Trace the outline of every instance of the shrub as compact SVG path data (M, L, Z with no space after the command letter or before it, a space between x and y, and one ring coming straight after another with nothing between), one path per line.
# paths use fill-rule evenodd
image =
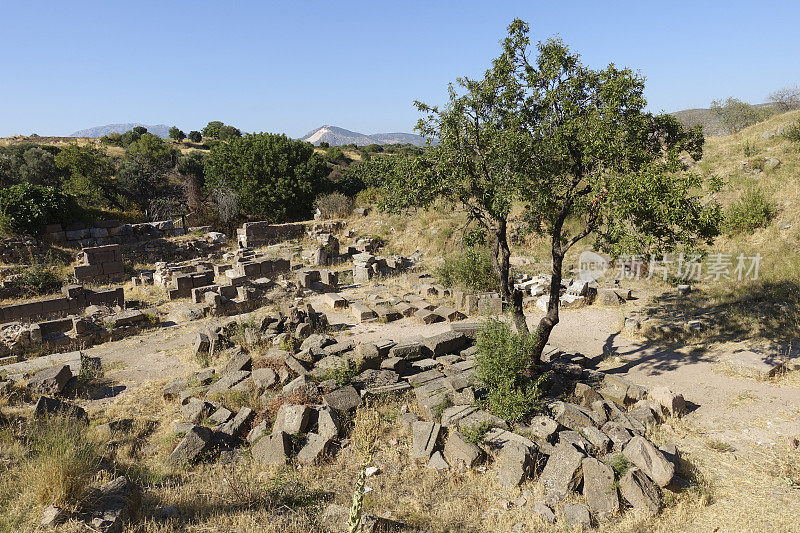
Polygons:
M382 188L378 187L369 187L356 193L356 202L358 205L365 206L379 204L383 197L384 192Z
M53 187L33 185L27 182L0 189L0 230L13 233L27 233L38 234L42 233L46 225L55 223L68 224L79 219L81 214L81 210L74 197L58 191Z
M319 196L314 204L320 212L323 219L338 218L346 218L352 213L353 207L353 199L341 193L335 192L333 193Z
M733 234L747 231L751 231L757 228L766 227L775 215L776 209L774 203L767 199L761 190L756 188L752 188L745 191L737 201L728 207L725 214L725 224L729 233Z
M490 318L478 333L476 345L477 349L476 360L476 377L488 388L484 403L485 407L494 414L510 422L516 422L538 407L541 395L541 384L545 376L541 375L534 379L528 372L533 359L534 335L522 335L512 332L508 324Z
M63 280L53 269L45 265L35 265L25 268L19 275L7 281L7 284L22 289L23 292L30 296L49 294L58 291L61 287Z
M198 143L202 141L202 135L199 131L193 130L191 130L188 136L189 140L195 143Z
M783 133L783 136L791 141L796 142L800 142L800 120L799 120L786 127Z
M730 133L735 133L749 126L765 120L774 114L774 110L769 108L755 106L729 96L725 101L712 101L710 109L713 113L718 116L723 125L727 128Z
M476 248L468 247L461 252L447 257L442 265L438 267L437 274L441 283L446 286L456 286L475 291L486 291L495 290L499 283L499 279L494 267L490 250L483 248Z

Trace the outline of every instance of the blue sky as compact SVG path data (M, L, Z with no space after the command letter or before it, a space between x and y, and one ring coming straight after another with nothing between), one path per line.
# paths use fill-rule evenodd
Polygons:
M455 1L351 2L347 1L259 2L166 1L110 2L15 2L4 0L0 4L0 73L0 137L17 134L65 135L82 128L117 122L163 123L197 130L210 120L221 120L247 131L283 132L295 137L326 123L365 133L411 131L418 115L411 102L417 99L436 104L444 101L447 83L462 75L479 75L499 52L499 43L513 17L529 21L536 41L558 33L589 64L598 68L610 62L640 70L647 78L646 94L652 111L707 107L711 99L732 96L759 103L775 88L800 83L800 4L793 2L653 2Z

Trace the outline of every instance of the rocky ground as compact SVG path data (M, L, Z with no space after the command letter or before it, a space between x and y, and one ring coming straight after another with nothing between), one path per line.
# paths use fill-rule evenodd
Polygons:
M392 320L359 321L350 308L332 308L330 297L319 294L300 300L289 299L234 317L210 317L163 325L134 336L87 348L71 367L99 363L98 385L65 400L85 411L92 431L108 437L119 466L99 471L92 511L48 508L35 519L65 530L130 528L141 530L344 530L355 486L363 473L365 522L377 532L380 528L437 531L529 531L597 528L606 531L692 531L793 530L798 512L798 450L800 395L795 371L782 370L771 376L746 377L727 364L731 353L751 346L746 343L711 344L654 340L625 326L625 319L650 304L654 295L643 291L624 307L595 305L565 311L553 334L544 369L551 373L541 413L511 425L476 406L473 337L479 321L459 317L427 324L412 315ZM342 289L339 294L352 303L409 298L415 283L404 275ZM66 383L65 375L41 375L36 390L51 396ZM366 463L360 448L370 430L374 437ZM449 304L449 296L427 294L432 307ZM32 525L18 516L32 509L18 503L16 524ZM542 313L531 308L527 321L534 327ZM358 413L375 413L371 427Z

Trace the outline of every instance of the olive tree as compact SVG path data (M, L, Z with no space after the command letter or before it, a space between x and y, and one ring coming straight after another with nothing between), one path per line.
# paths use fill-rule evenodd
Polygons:
M531 229L549 239L552 263L547 312L537 325L533 353L537 360L559 318L559 306L565 254L577 243L592 235L596 247L611 253L661 253L711 240L718 232L720 207L704 195L717 184L686 171L678 157L687 152L694 160L702 156L703 138L700 130L685 131L674 118L645 112L644 78L630 70L611 65L601 70L590 69L561 41L553 38L537 44L532 55L528 24L515 19L503 44L503 51L480 80L458 79L461 94L451 85L448 104L441 108L418 104L429 115L418 124L418 131L440 142L422 156L399 166L387 185L387 208L430 204L436 197L461 203L473 219L490 231L494 238L494 260L500 279L500 292L513 306L517 329L527 331L519 294L513 291L508 267L511 253L507 240L507 226L512 207L520 206Z
M645 111L644 78L629 69L620 69L612 64L601 70L589 69L559 38L537 43L535 57L530 57L529 28L522 20L515 20L510 27L503 54L497 63L514 71L508 92L515 95L515 116L521 117L521 128L526 141L514 149L523 149L526 163L518 189L526 207L526 216L534 230L550 238L552 266L547 312L537 327L535 353L540 355L554 326L558 323L563 261L568 250L583 239L593 236L595 247L612 254L637 253L661 254L710 242L719 232L720 206L706 194L716 189L719 183L688 172L680 158L685 152L695 160L701 158L704 141L700 128L687 131L672 116L651 114Z

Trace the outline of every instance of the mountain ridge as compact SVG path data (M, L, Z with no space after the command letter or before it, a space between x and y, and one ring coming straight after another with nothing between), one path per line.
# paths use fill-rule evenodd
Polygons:
M389 144L402 144L406 143L413 144L417 146L423 146L427 143L423 137L413 134L400 132L384 133L378 133L369 135L345 129L337 126L328 125L324 125L320 127L310 131L298 140L309 142L318 146L320 143L325 142L332 146L339 146L349 144L354 144L358 146L362 146L372 144L384 145Z
M140 123L117 123L91 127L74 132L68 137L101 137L113 133L124 133L136 127L141 126L147 128L148 132L165 139L169 137L169 126L163 124L151 125Z

